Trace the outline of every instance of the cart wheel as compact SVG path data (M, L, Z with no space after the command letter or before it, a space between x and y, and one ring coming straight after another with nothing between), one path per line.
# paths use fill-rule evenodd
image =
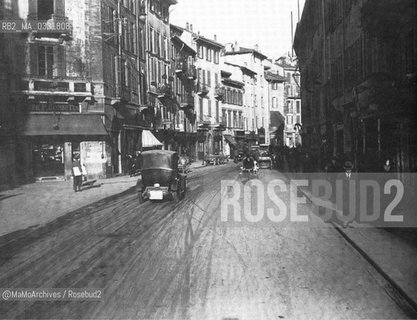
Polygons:
M138 192L138 198L139 204L142 204L144 202L142 193L140 192Z

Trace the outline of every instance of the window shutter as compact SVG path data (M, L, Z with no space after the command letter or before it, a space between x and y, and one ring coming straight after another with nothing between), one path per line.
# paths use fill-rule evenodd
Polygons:
M33 75L37 75L39 74L38 67L38 46L35 44L30 44L29 51L29 69L30 67L29 73Z
M59 46L57 46L57 53L56 57L57 65L57 75L60 77L65 77L66 75L66 61L65 50L65 46L61 45Z
M65 1L63 0L54 0L54 14L61 17L65 16Z
M33 19L37 19L37 13L38 15L37 8L37 4L38 0L29 0L29 11L28 18Z

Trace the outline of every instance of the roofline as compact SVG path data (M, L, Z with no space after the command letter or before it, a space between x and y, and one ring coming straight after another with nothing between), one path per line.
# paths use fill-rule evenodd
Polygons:
M192 56L195 56L197 53L193 48L188 45L179 37L175 35L172 38L171 36L171 41L176 40L186 48L187 48L188 51L192 52Z
M241 69L243 71L248 71L246 72L254 75L258 73L244 66L239 65L227 62L224 62L225 64L237 67Z
M211 45L219 48L220 49L224 48L224 45L215 41L204 37L199 35L195 35L194 38L195 42L200 41L207 43Z

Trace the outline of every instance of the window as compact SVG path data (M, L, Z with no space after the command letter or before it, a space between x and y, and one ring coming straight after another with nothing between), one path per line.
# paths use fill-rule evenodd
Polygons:
M54 0L38 0L37 7L38 16L38 20L47 20L51 19L52 14L54 14Z
M210 70L207 70L207 86L209 86L210 88L211 84L211 74Z
M202 76L202 72L201 68L198 68L197 71L197 81L200 85L201 84Z
M211 105L211 101L212 100L208 99L208 115L210 118L212 114Z
M203 110L203 99L201 98L199 98L199 116L200 120L203 120L204 119L203 116L204 115Z
M164 39L164 49L165 53L164 54L166 59L169 59L169 45L168 40L165 36Z
M149 40L148 38L149 42L148 40L149 46L149 52L153 52L153 28L150 27L149 30Z
M139 54L140 58L145 58L145 51L144 36L144 32L142 28L139 28Z
M212 59L212 50L211 48L207 48L206 51L206 59L207 61L211 61Z
M300 101L296 101L296 113L300 113L301 112L300 107Z
M219 123L220 121L219 117L220 117L219 101L217 100L215 101L216 115L216 122Z
M215 78L215 85L217 86L219 82L218 79L218 74L216 73L214 74Z
M159 32L156 32L156 40L155 38L156 44L156 54L160 56L161 54L161 36Z
M198 57L202 59L203 59L204 55L204 47L200 45L198 45Z
M219 52L218 50L214 50L214 63L217 64L219 63Z
M39 46L38 55L38 71L39 75L44 76L51 77L53 76L54 60L54 51L52 46Z

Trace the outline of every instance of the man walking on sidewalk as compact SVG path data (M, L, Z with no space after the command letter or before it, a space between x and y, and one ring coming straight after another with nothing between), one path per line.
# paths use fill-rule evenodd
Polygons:
M72 167L73 183L73 188L75 192L80 191L81 191L82 179L82 170L78 155L75 155L73 159Z
M336 199L337 207L342 211L342 215L339 216L339 220L340 220L344 228L348 227L355 219L356 214L357 210L358 196L357 190L358 186L358 179L357 174L352 172L354 166L351 161L346 161L343 166L344 172L338 175L336 181L336 193L337 191Z

